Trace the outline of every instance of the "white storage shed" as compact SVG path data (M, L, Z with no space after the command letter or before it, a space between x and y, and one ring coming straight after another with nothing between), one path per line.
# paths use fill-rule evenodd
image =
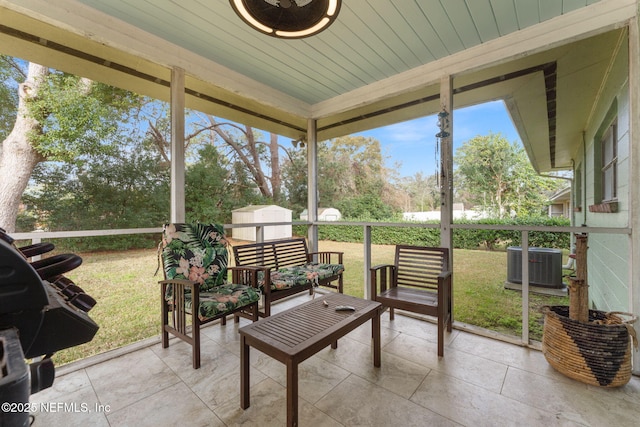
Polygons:
M279 222L292 222L292 210L275 205L251 205L232 211L232 224L249 224ZM264 230L264 239L265 241L292 237L292 225L265 226ZM256 241L256 227L243 227L241 228L233 228L232 234L234 239L250 241Z
M341 213L338 209L334 208L318 208L318 221L339 221L342 217ZM300 220L308 220L308 212L305 208L300 215Z

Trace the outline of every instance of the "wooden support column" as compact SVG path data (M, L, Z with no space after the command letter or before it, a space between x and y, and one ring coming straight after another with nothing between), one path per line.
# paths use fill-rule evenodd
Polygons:
M307 209L308 213L308 220L313 223L317 222L318 218L318 187L317 178L318 174L317 157L317 124L315 119L308 119L307 134L307 154L308 172L307 177L308 205ZM312 224L308 230L308 238L312 253L318 250L318 228L316 224Z
M440 101L441 107L440 111L448 113L448 136L440 138L442 146L440 147L441 157L440 173L441 211L440 220L441 246L449 249L450 270L452 269L453 261L453 238L451 225L453 221L453 123L453 80L451 76L445 76L441 78L440 89Z
M576 273L575 277L569 277L569 315L570 319L582 322L589 322L589 316L588 275L587 260L588 238L587 234L575 234L576 244Z
M170 218L171 222L184 222L186 217L185 210L185 161L184 144L185 122L185 74L183 69L173 67L171 75L170 109L171 121L171 197L170 205L171 207Z

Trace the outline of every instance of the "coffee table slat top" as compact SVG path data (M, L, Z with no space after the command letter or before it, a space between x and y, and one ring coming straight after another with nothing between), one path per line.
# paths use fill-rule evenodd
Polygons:
M240 328L240 334L246 337L249 343L259 350L265 350L271 356L282 361L295 356L300 361L313 354L318 346L325 346L344 335L342 328L354 329L354 324L362 324L371 318L371 313L380 308L380 303L337 293L325 294L327 295L316 294L315 299L281 313L276 314L249 325ZM336 311L335 307L340 305L348 305L354 307L356 311ZM327 302L329 306L324 306L323 301ZM363 317L359 323L358 317Z

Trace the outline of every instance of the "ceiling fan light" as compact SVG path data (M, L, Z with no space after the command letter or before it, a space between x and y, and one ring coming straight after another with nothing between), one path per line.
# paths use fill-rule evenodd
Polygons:
M341 0L230 0L230 4L238 16L247 24L258 31L274 37L290 39L309 37L323 31L335 21L340 10Z
M278 36L286 38L300 38L307 37L313 34L320 32L323 28L323 27L328 26L330 22L330 18L324 17L319 23L312 27L305 30L295 32L277 31L274 33Z

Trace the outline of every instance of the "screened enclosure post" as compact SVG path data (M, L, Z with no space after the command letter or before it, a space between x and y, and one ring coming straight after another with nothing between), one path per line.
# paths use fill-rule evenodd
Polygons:
M307 132L307 156L308 170L307 179L308 185L307 189L308 195L308 204L307 208L308 214L308 220L311 224L308 230L308 237L310 249L313 253L318 251L318 228L317 224L318 216L318 186L317 179L318 175L317 158L317 135L316 120L309 118Z
M524 230L521 237L522 245L522 300L522 343L529 345L529 254L529 238L528 231Z
M364 295L364 299L371 299L372 297L370 289L371 283L370 273L371 263L371 226L365 225L363 230L364 236Z
M171 75L170 102L171 128L171 196L170 200L171 210L170 214L171 222L178 223L185 222L185 163L184 142L185 120L185 74L183 69L173 67Z

